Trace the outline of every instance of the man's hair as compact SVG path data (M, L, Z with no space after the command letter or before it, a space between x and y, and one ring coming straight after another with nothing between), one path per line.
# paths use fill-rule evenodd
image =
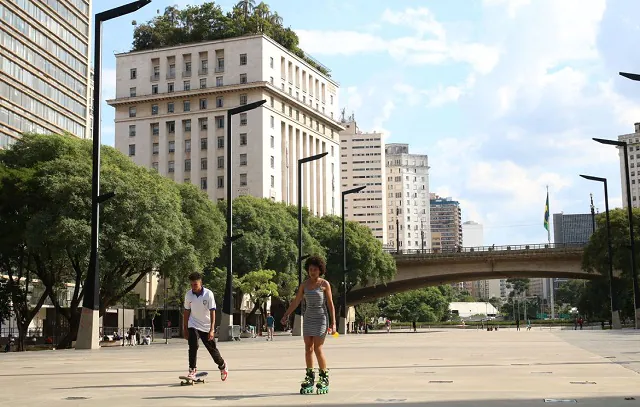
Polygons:
M192 282L199 281L197 280L202 280L202 276L201 273L197 272L194 272L189 275L189 280Z
M318 267L320 272L320 276L324 276L326 272L326 263L324 259L319 256L310 256L305 262L305 270L308 272L311 265Z

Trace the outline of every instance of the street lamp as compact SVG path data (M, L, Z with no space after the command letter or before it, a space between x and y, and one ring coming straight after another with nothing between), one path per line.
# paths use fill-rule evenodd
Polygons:
M610 296L610 300L612 328L615 329L621 329L621 324L620 319L619 308L616 300L614 300L613 283L613 263L612 246L610 222L608 195L608 188L607 179L604 178L581 174L580 177L589 180L603 183L604 187L605 208L606 220L608 251Z
M340 320L338 330L339 334L347 334L347 328L346 319L347 315L347 291L346 284L347 266L346 243L345 218L345 199L346 195L358 193L366 188L366 184L362 186L358 187L342 192L342 241L343 263L343 287L342 304L340 316Z
M227 155L226 172L227 204L226 219L227 227L226 242L227 270L225 292L224 296L220 329L218 339L221 341L229 341L234 339L231 330L233 323L233 298L232 273L233 261L232 257L233 249L233 241L242 237L242 233L233 237L232 216L232 176L233 172L232 159L232 116L243 113L257 108L266 103L266 99L261 100L227 110Z
M95 15L94 63L93 94L93 124L92 187L91 243L91 247L88 271L84 286L83 308L77 336L76 349L99 349L99 295L100 285L98 250L99 232L99 216L100 204L113 197L116 193L110 192L100 196L100 158L101 136L101 89L100 85L101 73L101 48L102 42L101 33L102 23L109 20L134 12L149 4L152 0L137 0L137 1L99 13Z
M308 255L303 257L302 252L302 180L301 175L302 169L302 165L306 163L318 160L328 155L328 151L320 154L315 155L299 159L297 167L297 192L298 206L297 210L298 220L298 274L299 286L302 285L303 278L302 265L303 260L309 257ZM302 308L301 303L296 309L295 313L293 330L292 331L292 336L302 336Z
M638 329L639 325L640 311L638 303L640 300L640 287L638 282L638 278L636 270L635 247L635 243L633 225L633 216L631 198L631 192L630 181L628 171L629 168L627 143L623 141L612 140L593 138L593 140L602 144L611 145L622 148L624 155L624 167L627 201L627 206L629 226L630 247L631 253L631 271L633 282L635 321L635 328ZM636 74L626 74L633 76Z

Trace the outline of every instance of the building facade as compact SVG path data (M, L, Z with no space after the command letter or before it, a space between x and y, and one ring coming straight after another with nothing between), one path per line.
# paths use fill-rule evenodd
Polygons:
M384 244L387 243L386 177L385 162L385 151L383 141L383 135L379 133L365 133L360 131L354 119L349 120L342 118L341 123L346 129L340 133L341 165L341 183L342 191L365 185L365 189L357 194L345 196L345 218L357 222L370 228L374 236Z
M622 200L623 208L627 208L627 198L626 179L629 177L631 193L631 205L634 209L640 207L640 191L638 187L640 186L640 123L634 123L634 133L617 136L619 141L623 141L627 143L628 157L629 168L625 168L624 157L624 151L620 147L619 150L621 180Z
M429 177L428 156L419 154L409 154L409 144L386 144L385 151L387 186L387 218L388 238L387 247L405 250L431 249L431 242L430 211L429 200Z
M442 251L456 251L461 249L463 236L462 227L462 221L461 210L459 202L455 201L451 198L443 198L438 196L434 193L430 193L430 210L431 232L440 234L440 243Z
M0 0L0 148L5 148L16 141L24 132L51 133L61 134L67 132L81 138L91 138L90 113L90 103L92 96L90 86L91 71L90 67L91 11L91 2L87 0L70 0L66 1L50 0Z
M254 35L223 40L118 54L116 99L108 101L115 109L115 147L140 165L156 169L162 175L179 182L192 182L205 191L212 200L226 199L226 165L233 165L232 196L251 195L297 205L297 165L299 159L325 152L329 154L323 159L304 164L302 168L302 203L315 215L340 214L340 189L336 179L340 173L339 132L345 129L334 119L338 102L338 84L266 36ZM232 163L227 163L226 117L228 109L265 99L263 107L232 117Z
M594 219L593 215L589 213L583 214L569 214L559 213L553 215L553 232L555 244L583 244L588 242L594 231ZM554 291L558 289L559 285L569 280L565 278L552 278L552 283L548 282L545 286L550 287L553 283ZM548 297L550 293L544 293L544 298Z

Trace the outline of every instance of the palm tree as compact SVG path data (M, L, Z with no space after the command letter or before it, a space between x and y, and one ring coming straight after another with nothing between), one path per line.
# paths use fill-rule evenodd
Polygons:
M245 19L249 18L249 13L254 10L255 6L255 0L241 0L235 5L238 7L242 10Z
M268 5L263 2L256 6L253 10L258 32L264 32L265 24L266 22L270 21L270 17L271 13Z
M269 16L269 20L271 24L281 26L283 23L283 18L276 12L275 12Z

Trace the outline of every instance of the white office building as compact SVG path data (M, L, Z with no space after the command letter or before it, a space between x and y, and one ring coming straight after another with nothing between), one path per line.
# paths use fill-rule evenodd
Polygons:
M620 167L621 177L622 203L625 209L627 206L627 202L626 177L628 176L630 181L631 195L631 205L634 209L640 207L640 192L639 188L640 184L640 123L634 123L634 133L617 136L619 141L623 141L627 143L629 168L625 168L624 157L624 152L622 148L619 148Z
M118 54L116 99L108 101L115 108L116 148L128 155L138 164L158 170L161 174L179 182L191 182L200 186L212 200L225 199L227 186L226 119L227 109L266 99L267 103L260 108L234 116L232 122L233 197L244 195L262 197L297 205L297 163L299 159L324 152L330 153L324 159L304 164L302 170L302 189L303 205L315 215L340 214L340 191L336 179L340 172L339 131L345 130L334 118L338 101L338 84L303 60L266 36L254 35L222 40Z
M388 247L404 250L429 249L431 245L429 178L428 156L419 154L409 154L409 144L395 144L386 144L385 152L387 183L387 199Z
M346 219L357 222L370 228L374 236L384 244L387 244L386 199L385 151L383 141L383 134L374 132L368 133L361 132L352 116L346 120L343 116L341 122L346 129L340 133L341 165L341 187L343 191L365 185L365 189L357 194L353 194L345 196L345 215Z

